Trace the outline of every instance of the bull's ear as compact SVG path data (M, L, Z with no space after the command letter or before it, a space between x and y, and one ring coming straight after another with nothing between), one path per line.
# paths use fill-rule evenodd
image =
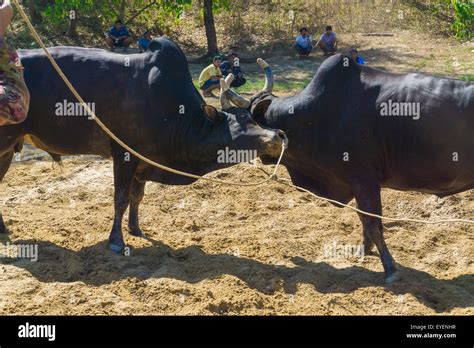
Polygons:
M161 42L160 42L156 40L152 40L149 44L147 50L152 52L161 50L162 47Z
M220 118L219 111L214 107L210 105L203 104L202 107L204 114L212 123L217 122Z
M272 101L271 99L264 99L255 104L251 107L251 114L252 116L256 121L265 115L266 112Z

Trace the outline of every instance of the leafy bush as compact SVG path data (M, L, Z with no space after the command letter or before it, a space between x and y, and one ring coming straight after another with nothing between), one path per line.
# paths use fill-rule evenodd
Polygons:
M451 2L455 12L455 19L451 27L453 31L455 36L459 38L471 38L473 33L473 18L474 2L471 0L451 0Z

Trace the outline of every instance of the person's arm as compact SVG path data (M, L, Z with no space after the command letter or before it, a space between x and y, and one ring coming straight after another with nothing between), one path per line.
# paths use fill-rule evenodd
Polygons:
M220 79L222 76L222 71L221 73L220 69L216 68L215 71L216 75L213 75L211 78L213 81L220 80Z
M295 40L294 39L293 47L296 47L298 44L298 40L300 36L297 36Z
M323 40L324 35L323 33L317 42L315 46L316 47L320 46L321 41Z
M209 67L207 67L203 69L199 77L199 85L202 86L205 82L211 78L209 75Z
M244 77L243 76L243 73L240 66L234 66L232 73L233 73L235 77L240 78Z
M122 30L122 35L119 37L119 41L120 40L124 39L130 36L128 31L124 26Z
M114 32L112 27L109 31L108 36L110 38L113 40L116 40L114 41L118 40L118 37L114 35Z
M231 71L229 64L228 64L225 62L223 62L220 66L220 70L223 75L226 75L230 73Z

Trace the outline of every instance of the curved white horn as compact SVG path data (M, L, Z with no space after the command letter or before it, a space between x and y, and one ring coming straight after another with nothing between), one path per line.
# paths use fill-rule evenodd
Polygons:
M234 74L229 74L226 78L224 82L227 88L223 92L230 101L238 107L240 108L247 109L249 108L251 104L250 100L240 95L236 92L230 89L229 87L232 82L234 78ZM221 83L221 87L222 89L222 85Z
M225 79L225 83L228 84L226 85L230 87L232 82L233 82L234 78L235 78L233 74L231 72L230 75L229 73Z
M232 106L228 97L225 92L229 89L227 84L225 80L221 78L220 81L220 101L222 109L222 110L226 110L232 108Z
M273 89L273 73L269 65L266 61L261 58L257 58L257 64L264 70L265 74L265 85L263 89L261 90L264 92L272 93Z

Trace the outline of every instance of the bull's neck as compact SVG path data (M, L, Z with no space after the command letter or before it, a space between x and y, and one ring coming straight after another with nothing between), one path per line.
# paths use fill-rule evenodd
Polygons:
M207 163L209 164L216 163L218 149L222 147L222 142L219 136L219 132L213 132L211 123L202 115L197 115L188 117L182 117L180 121L174 125L173 130L174 134L170 135L170 153L178 162L186 163L192 166Z

